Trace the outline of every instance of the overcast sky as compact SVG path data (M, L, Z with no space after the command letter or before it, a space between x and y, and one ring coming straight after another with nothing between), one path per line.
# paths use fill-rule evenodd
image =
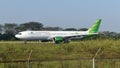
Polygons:
M100 31L109 31L120 32L120 0L0 0L0 22L1 24L8 23L15 23L19 24L28 22L32 21L39 22L43 23L45 26L55 26L66 28L70 27L77 28L88 28L94 23L96 19L102 19L102 23L100 29Z

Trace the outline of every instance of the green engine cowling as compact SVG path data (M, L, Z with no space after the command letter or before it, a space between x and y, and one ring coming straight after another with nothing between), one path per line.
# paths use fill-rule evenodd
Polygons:
M58 36L54 38L55 43L59 43L64 41L64 38L60 36Z

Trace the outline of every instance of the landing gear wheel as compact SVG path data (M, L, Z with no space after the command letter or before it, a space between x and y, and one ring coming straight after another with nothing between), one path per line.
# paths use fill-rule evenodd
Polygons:
M70 43L70 40L65 40L64 43Z
M61 42L55 41L55 44L59 44Z
M26 41L25 39L24 44L27 44L27 40Z

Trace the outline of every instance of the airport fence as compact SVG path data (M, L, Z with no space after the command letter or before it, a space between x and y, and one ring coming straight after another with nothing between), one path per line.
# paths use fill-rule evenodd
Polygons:
M94 57L94 67L93 66L93 57L87 58L80 58L74 59L76 58L72 59L68 58L59 59L57 58L49 59L47 56L46 59L36 58L38 59L33 58L35 53L37 53L38 55L38 53L42 55L42 53L37 52L33 52L31 49L31 51L20 54L17 55L17 53L15 52L9 52L1 56L4 58L0 58L0 68L116 68L120 68L120 58L109 59L105 58L95 58L95 57L100 50L100 48L99 48ZM6 58L6 56L7 56L10 55L13 57ZM19 58L15 57L17 56L15 55L19 56ZM54 56L57 57L59 56ZM24 59L21 59L22 58Z
M66 59L62 60L48 60L50 61L44 60L46 61L42 60L43 61L39 60L30 60L28 63L28 60L15 60L3 62L0 63L0 68L93 68L92 63L92 59ZM120 68L120 59L96 59L95 62L95 68Z

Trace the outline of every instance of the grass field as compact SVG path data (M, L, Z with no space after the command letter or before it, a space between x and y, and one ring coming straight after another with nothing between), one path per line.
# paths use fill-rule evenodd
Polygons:
M31 50L33 51L32 54L31 59L47 60L60 59L68 59L85 58L92 58L96 52L98 48L101 48L101 50L97 57L98 58L120 58L120 40L89 40L87 41L82 41L72 42L68 44L61 44L47 43L34 42L32 41L33 42L28 42L28 44L24 44L23 41L6 41L8 42L2 41L0 43L0 56L2 60L6 60L19 59L24 59L28 58L28 56Z
M59 44L55 44L50 42L46 43L35 42L31 41L33 42L28 42L28 44L24 44L23 41L1 41L0 44L0 60L1 62L5 61L22 60L27 60L30 52L32 50L31 60L48 61L48 62L37 63L35 63L35 65L38 64L38 66L41 65L46 66L47 63L48 67L41 67L44 68L60 68L61 64L65 63L67 64L65 66L67 65L70 66L70 67L67 67L68 68L71 68L72 63L73 65L74 66L74 62L76 64L78 64L75 68L79 67L79 65L78 67L79 63L83 63L83 68L90 68L88 67L84 67L84 63L87 63L83 61L84 62L77 61L73 61L67 62L69 61L64 62L54 61L56 62L48 63L49 61L56 60L79 59L91 59L94 55L98 49L99 48L101 48L101 50L98 54L96 58L100 59L102 59L100 58L105 59L105 58L110 59L110 58L115 59L120 58L120 40L109 40L105 39L107 40L94 40L82 41L72 42L68 44L62 44L64 43ZM58 67L49 67L49 65L58 65ZM105 68L110 68L109 66L110 64ZM91 62L88 65L92 62L91 60L86 62ZM120 64L120 61L117 63ZM15 65L13 64L13 66L17 66ZM66 67L64 67L61 68L65 68L67 68ZM6 64L9 65L9 64L10 63ZM106 60L105 62L107 62ZM59 62L60 64L58 64ZM35 68L34 66L33 68Z

